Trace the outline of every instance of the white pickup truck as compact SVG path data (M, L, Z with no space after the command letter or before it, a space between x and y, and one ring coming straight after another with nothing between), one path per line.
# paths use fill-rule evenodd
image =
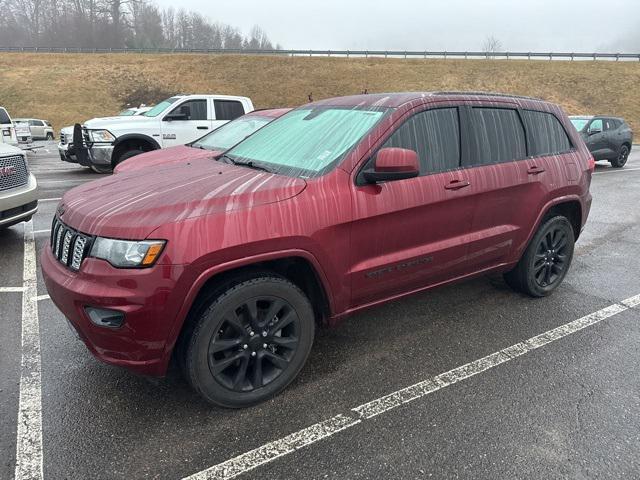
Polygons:
M188 143L193 141L227 122L254 110L251 100L245 97L218 95L177 95L161 102L144 114L135 116L99 118L90 120L81 125L75 124L72 145L64 156L63 160L79 163L101 173L109 172L119 163L131 157L145 152Z

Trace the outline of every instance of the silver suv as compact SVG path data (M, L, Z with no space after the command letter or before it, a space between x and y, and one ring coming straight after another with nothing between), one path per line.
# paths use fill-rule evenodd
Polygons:
M0 142L0 229L5 228L30 219L37 210L37 183L35 178L29 170L28 163L25 156L25 152L15 147Z
M54 130L50 122L45 120L40 119L28 118L14 118L14 123L28 123L31 135L33 140L54 140Z

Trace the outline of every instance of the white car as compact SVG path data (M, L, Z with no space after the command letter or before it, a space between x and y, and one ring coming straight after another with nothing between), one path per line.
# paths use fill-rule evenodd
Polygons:
M11 118L6 109L0 106L0 144L4 143L15 146L19 145L12 119Z
M119 163L134 156L145 152L189 143L224 124L254 110L251 100L246 97L218 95L178 95L165 100L141 115L91 119L82 126L83 145L75 145L65 153L66 161L74 154L76 163L90 167L95 171L103 173L109 172Z
M30 134L33 140L54 140L54 130L50 122L45 120L40 119L28 118L14 118L13 120L15 124L21 123L27 125L30 131Z
M25 221L29 220L37 210L37 183L34 175L30 172L25 152L20 149L5 143L0 143L0 229Z

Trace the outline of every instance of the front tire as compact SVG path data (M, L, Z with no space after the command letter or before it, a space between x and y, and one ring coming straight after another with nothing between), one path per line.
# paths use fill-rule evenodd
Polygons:
M611 166L615 168L622 168L626 164L630 151L629 147L626 145L622 145L619 151L616 159L610 161Z
M121 154L117 159L114 165L118 165L128 159L146 152L143 151L138 149L131 149L133 150L128 150Z
M520 260L514 269L504 275L506 283L515 290L529 295L533 297L541 297L549 295L558 287L563 280L570 266L574 250L575 237L572 225L565 216L555 216L543 222L532 239Z
M96 165L92 164L89 168L94 172L96 173L103 174L111 173L112 169L108 166L102 165Z
M213 299L197 319L184 351L184 371L193 388L208 401L221 407L240 408L256 404L271 398L283 390L297 375L303 366L310 352L315 332L314 312L309 300L299 288L284 278L273 275L260 275L230 286L221 294Z

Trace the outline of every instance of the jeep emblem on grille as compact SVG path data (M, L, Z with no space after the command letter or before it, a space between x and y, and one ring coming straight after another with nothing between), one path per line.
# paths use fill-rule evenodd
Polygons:
M8 177L16 173L17 171L15 166L9 165L11 166L8 166L0 167L0 178L7 177Z
M60 217L61 216L63 215L65 211L65 207L62 203L58 205L57 209L57 213Z

